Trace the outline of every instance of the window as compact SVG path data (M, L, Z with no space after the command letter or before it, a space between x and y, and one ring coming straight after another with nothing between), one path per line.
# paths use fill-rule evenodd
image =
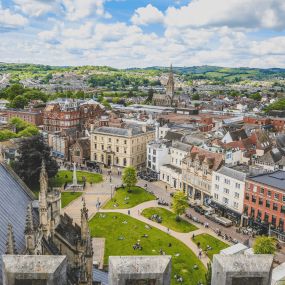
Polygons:
M101 161L104 162L104 155L101 155Z
M274 199L277 200L279 200L279 194L277 193L274 194Z
M119 147L116 147L116 151L118 154L119 151Z
M235 186L237 189L240 189L240 183L236 183Z
M229 202L228 198L224 197L223 198L223 202L224 204L228 204L228 200Z
M97 154L95 152L94 156L94 160L97 161Z
M156 151L157 150L153 149L153 155L156 155Z
M218 200L218 194L215 193L214 195L214 199L217 200Z
M104 150L104 145L101 145L101 149Z
M233 207L237 209L239 205L237 202L234 202L233 206L235 206Z
M237 200L239 197L239 193L237 192L236 191L234 196Z
M218 190L219 190L219 185L215 184L215 189Z
M110 137L108 140L110 144L111 142L112 141Z
M268 190L267 192L267 196L270 197L271 197L271 191Z
M116 139L116 143L119 143L119 139Z
M269 216L266 212L264 216L264 221L267 222L268 222L269 218Z
M263 195L264 195L264 188L260 188L260 194Z
M283 213L284 215L285 211L285 205L282 205L281 208L281 213Z
M270 200L266 200L266 207L269 208L270 208Z
M225 194L229 194L229 189L225 188L224 187L224 192Z
M255 203L256 203L256 196L254 195L252 195L252 202Z
M125 157L123 160L123 165L126 166L127 165L127 161Z
M259 198L259 205L263 205L263 198Z
M273 210L277 211L278 209L278 204L277 203L273 203Z
M94 140L97 140L97 136L94 136Z
M250 194L246 193L245 198L247 200L249 200L249 195Z
M97 144L96 145L95 143L94 148L97 149Z
M219 181L219 177L220 178L217 174L216 176L216 181Z
M230 180L226 178L224 179L224 183L230 185Z
M274 225L275 227L276 223L276 216L272 215L272 222L271 220L272 225Z
M282 200L284 203L285 201L285 195L283 195Z
M126 154L127 153L127 149L125 147L124 149L124 153Z
M257 212L257 217L260 218L261 218L262 214L262 213L259 209Z
M124 144L127 144L127 140L124 140Z

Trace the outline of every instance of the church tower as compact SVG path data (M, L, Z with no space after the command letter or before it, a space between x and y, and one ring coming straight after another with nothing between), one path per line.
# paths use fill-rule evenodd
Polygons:
M44 160L42 160L42 163L40 177L40 183L39 202L39 211L40 225L46 238L50 237L49 236L49 226L48 207L47 199L48 183L48 176L47 174Z
M172 65L171 63L169 77L167 82L166 91L166 95L170 96L171 100L173 100L174 94L174 87L175 89L174 82L174 78Z

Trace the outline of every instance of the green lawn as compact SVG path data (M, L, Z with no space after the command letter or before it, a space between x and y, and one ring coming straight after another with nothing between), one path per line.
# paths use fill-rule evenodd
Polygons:
M132 192L129 193L126 188L122 188L116 189L118 190L114 192L114 196L112 200L109 200L103 208L106 209L124 209L131 208L142 203L147 201L154 200L156 197L152 194L149 193L144 189L140 187L136 186L131 188Z
M182 276L184 285L196 285L200 281L205 282L204 278L206 270L202 263L188 247L168 234L157 229L149 227L144 223L126 215L118 213L97 213L89 223L92 237L106 237L106 243L104 263L107 265L109 256L124 255L158 255L161 248L166 254L172 256L172 284L178 284L174 279L174 274L178 274ZM133 245L139 240L143 250L134 250ZM194 264L198 265L198 269L193 268ZM148 235L148 238L141 237L145 234ZM172 246L169 247L170 242Z
M187 233L198 229L196 226L182 219L178 222L176 220L176 215L172 212L166 209L157 207L151 207L153 208L148 208L143 210L142 215L146 217L146 218L150 218L153 214L157 214L158 215L162 218L162 222L161 224L176 232Z
M204 251L206 250L207 246L208 245L212 247L212 248L213 249L208 251L208 256L212 261L214 253L215 254L217 254L222 250L228 247L229 247L229 245L212 236L208 234L202 234L195 236L195 237L193 241L197 244L199 242L200 242L200 246L203 250Z
M50 179L50 185L54 187L61 187L65 182L70 183L72 182L73 171L64 170L60 170L54 178ZM102 181L102 176L101 174L85 172L83 171L77 171L77 179L79 183L82 183L82 178L85 177L87 182L98 183Z
M74 200L81 196L82 194L82 192L62 192L61 195L61 207L63 208L65 207Z

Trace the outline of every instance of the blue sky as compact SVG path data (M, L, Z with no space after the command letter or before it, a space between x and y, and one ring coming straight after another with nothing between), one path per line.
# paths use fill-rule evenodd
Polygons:
M213 65L237 67L237 66L260 67L285 67L285 0L155 0L151 1L141 0L0 0L0 62L24 62L57 65L107 65L115 67L141 67L157 65L168 66L171 62L176 66Z

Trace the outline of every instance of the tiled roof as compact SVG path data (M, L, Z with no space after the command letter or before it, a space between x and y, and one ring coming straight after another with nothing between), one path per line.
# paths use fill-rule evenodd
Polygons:
M219 169L223 162L223 155L218 153L211 152L201 148L194 146L191 151L190 154L189 158L195 159L196 158L200 159L201 161L205 161L209 164L211 165L211 169L215 171ZM188 157L187 158L188 160Z
M12 224L14 232L16 247L19 252L23 251L25 247L24 230L26 217L27 207L30 202L34 200L33 194L27 189L21 181L8 167L3 164L0 164L0 230L0 268L2 268L2 254L4 254L6 249L6 245L7 229L8 223ZM0 284L2 284L2 270L0 270Z

